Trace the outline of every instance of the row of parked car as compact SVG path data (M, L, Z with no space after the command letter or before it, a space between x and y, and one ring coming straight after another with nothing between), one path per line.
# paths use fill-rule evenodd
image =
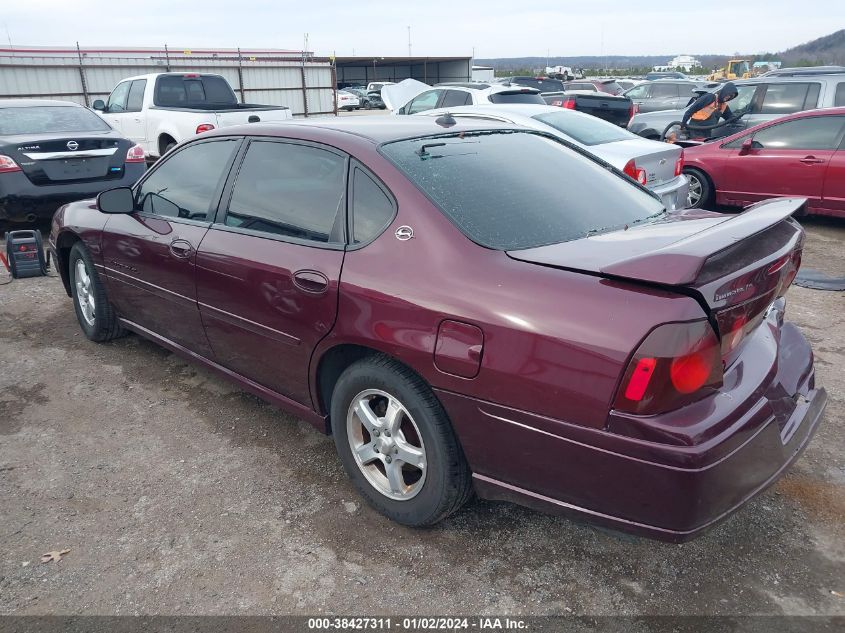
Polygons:
M62 204L53 216L48 245L85 337L103 343L132 331L204 366L332 435L340 462L363 497L386 516L410 526L430 525L457 511L475 493L486 499L504 499L664 540L686 541L720 521L775 481L798 458L819 425L826 402L825 390L816 386L812 352L799 330L784 321L785 295L799 268L805 234L793 217L805 201L796 197L761 202L739 215L687 209L681 147L643 138L597 117L545 103L538 89L511 85L424 87L428 107L414 108L423 93L392 103L420 86L382 86L382 98L399 116L333 118L263 124L266 110L246 108L243 115L263 122L202 129L169 149L144 132L145 144L124 138L90 109L59 102L0 104L0 183L29 181L27 196L64 186L89 199ZM186 81L179 112L218 112L213 102L197 101L206 77L166 74L146 78L152 98ZM144 159L154 150L160 159L142 174Z

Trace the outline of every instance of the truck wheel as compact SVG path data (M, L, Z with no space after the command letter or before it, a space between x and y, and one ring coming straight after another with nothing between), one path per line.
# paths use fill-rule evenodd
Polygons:
M174 141L171 142L166 144L163 151L162 155L164 155L171 151L178 144Z
M331 405L332 430L337 450L345 470L359 491L379 512L400 523L412 526L432 525L460 508L472 494L470 472L450 422L442 406L426 383L404 365L384 356L361 359L352 365L341 375L332 394Z
M90 254L82 242L78 242L72 247L69 258L69 266L70 282L75 311L81 328L88 339L97 342L105 342L123 335L125 331L119 325L117 316L109 300L104 286L93 264Z

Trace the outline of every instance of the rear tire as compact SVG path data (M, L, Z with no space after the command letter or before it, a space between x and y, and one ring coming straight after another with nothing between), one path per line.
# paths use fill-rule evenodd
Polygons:
M687 204L687 208L699 209L709 207L712 201L713 195L713 185L711 180L703 171L689 167L682 172L690 179Z
M362 359L345 370L338 380L331 398L332 431L338 453L345 470L363 497L377 510L394 521L415 527L432 525L459 509L472 495L471 474L446 412L427 384L407 367L387 357L379 355Z
M69 275L74 307L80 326L88 339L97 342L109 341L125 334L125 330L119 324L117 316L108 299L105 287L100 279L89 252L82 242L77 242L71 249L69 257Z

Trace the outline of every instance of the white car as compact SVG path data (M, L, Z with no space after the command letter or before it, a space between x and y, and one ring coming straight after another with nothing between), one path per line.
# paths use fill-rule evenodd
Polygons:
M407 79L397 84L384 87L381 92L383 103L397 115L416 114L437 108L454 107L469 105L494 104L545 104L539 90L532 88L494 84L468 82L431 86L413 79Z
M290 109L284 106L257 105L240 103L228 82L221 75L193 73L155 73L124 79L113 89L107 101L96 100L92 108L114 128L143 148L147 160L157 159L185 139L209 130L254 122L279 122L293 118Z
M689 181L683 173L683 150L677 146L661 142L644 139L618 126L587 114L549 105L507 105L495 106L487 105L430 110L420 114L427 116L440 116L448 113L457 118L487 119L493 121L509 123L549 133L580 147L610 164L658 195L668 210L684 209L687 205Z
M379 91L385 86L391 85L395 85L395 82L385 81L383 82L371 82L367 84L366 91L369 92L375 91Z
M338 90L336 93L336 108L339 110L352 110L360 108L360 98L353 93L342 90Z

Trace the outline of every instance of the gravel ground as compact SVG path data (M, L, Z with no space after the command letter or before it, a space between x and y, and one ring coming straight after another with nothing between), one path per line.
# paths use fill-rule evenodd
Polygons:
M356 614L471 613L548 614L845 614L845 293L790 289L787 314L807 335L816 351L818 380L831 394L826 421L804 456L780 483L700 539L680 546L617 535L510 505L477 501L432 529L414 530L390 523L361 502L341 470L331 438L135 335L104 345L91 344L80 333L71 304L54 276L0 287L0 614ZM810 222L804 266L845 274L845 222ZM39 563L43 552L70 549L60 562Z

